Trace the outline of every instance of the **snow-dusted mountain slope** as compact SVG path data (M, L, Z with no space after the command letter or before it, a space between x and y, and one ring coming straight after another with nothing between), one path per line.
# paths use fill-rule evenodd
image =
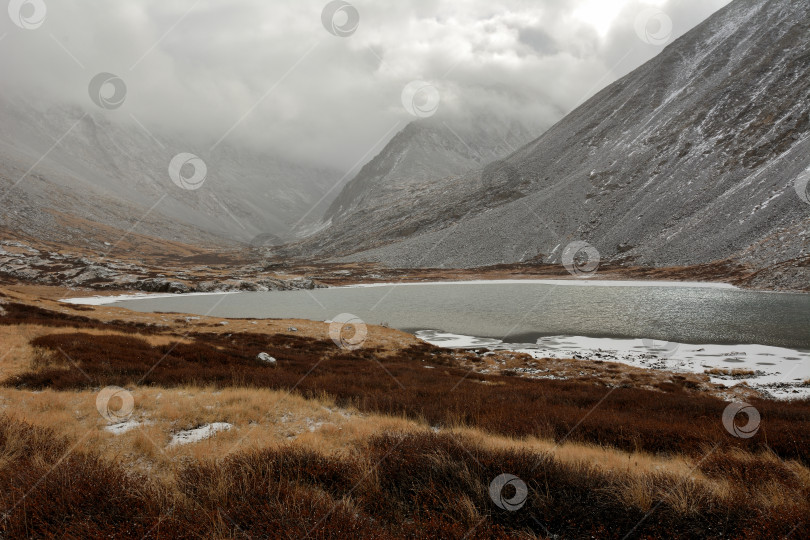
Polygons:
M296 253L305 254L311 253L328 254L343 253L397 239L414 232L415 228L399 226L403 211L409 213L418 211L417 206L428 197L443 205L447 200L443 194L436 194L436 190L443 190L466 174L510 153L532 139L532 133L521 123L481 113L470 113L469 119L439 115L410 123L388 143L382 151L361 169L357 176L348 182L327 211L324 218L326 227L294 248ZM452 216L452 210L441 206L421 209L435 216Z
M342 176L341 172L297 165L269 152L245 149L226 141L210 151L211 145L188 146L186 137L157 132L130 119L110 121L102 111L59 105L41 109L28 105L22 100L0 100L0 197L4 198L3 207L11 209L0 224L18 230L28 221L20 212L24 205L31 212L52 209L127 230L145 216L145 220L139 223L137 232L194 242L206 237L246 243L263 232L287 239L295 236L294 224L308 211L314 220L325 211L331 199L326 199L316 209L311 210ZM205 177L199 189L184 189L173 182L169 169L173 158L180 153L195 154L205 165ZM193 176L195 169L189 165L180 171L185 179ZM30 231L37 237L47 231Z
M352 225L354 243L347 249L345 227L332 227L317 238L323 252L338 256L353 251L352 259L381 261L394 266L449 266L466 267L532 259L558 263L563 247L573 240L585 240L597 248L603 258L652 265L691 264L731 258L758 268L771 268L792 260L786 274L804 276L810 223L810 205L796 193L796 181L810 165L810 3L790 0L737 0L663 50L657 57L599 93L541 136L504 159L472 173L410 188L375 211L361 210L342 220ZM353 193L350 199L362 201L363 194Z

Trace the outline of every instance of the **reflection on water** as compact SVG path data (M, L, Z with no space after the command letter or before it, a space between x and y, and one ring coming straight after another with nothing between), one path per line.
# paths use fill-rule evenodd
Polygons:
M184 296L126 301L115 304L139 311L166 311L239 318L296 318L327 320L341 313L351 313L371 324L385 323L395 328L408 331L431 329L457 334L533 344L541 336L583 336L617 338L648 338L665 342L730 344L751 343L810 350L810 295L757 292L725 288L650 286L572 286L533 282L454 283L348 288L201 296Z

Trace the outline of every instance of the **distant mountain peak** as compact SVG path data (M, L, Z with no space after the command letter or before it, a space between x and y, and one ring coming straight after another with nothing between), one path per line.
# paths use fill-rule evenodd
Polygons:
M471 118L445 115L440 115L411 122L401 131L347 184L326 213L325 218L336 222L352 211L364 210L386 204L386 199L399 196L409 187L455 175L459 176L467 172L484 166L491 161L508 155L531 139L532 133L523 125L516 121L502 118L492 114L479 115Z

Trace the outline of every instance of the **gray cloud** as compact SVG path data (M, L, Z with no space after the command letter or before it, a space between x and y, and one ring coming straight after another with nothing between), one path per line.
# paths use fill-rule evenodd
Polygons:
M152 130L178 132L210 144L227 134L227 140L281 152L297 160L348 169L399 121L401 127L413 119L400 104L400 92L407 83L418 78L433 83L442 93L441 114L473 115L482 108L523 122L539 134L592 94L662 50L639 39L634 28L635 18L645 8L658 7L672 19L674 39L730 0L477 0L353 1L361 17L357 31L346 39L329 34L320 21L325 1L207 0L112 2L101 0L45 0L48 10L44 25L32 31L19 28L7 17L0 17L0 68L4 93L21 93L37 103L67 102L98 111L88 95L88 84L99 71L116 74L126 82L127 98L119 109L102 111L114 120L132 123L134 118Z

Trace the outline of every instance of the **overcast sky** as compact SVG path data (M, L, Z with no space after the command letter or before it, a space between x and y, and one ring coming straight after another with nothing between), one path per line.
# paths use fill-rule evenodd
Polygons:
M403 105L403 90L412 80L429 83L439 97L438 114L476 114L481 110L523 121L538 135L592 94L660 52L664 46L729 2L724 0L353 0L349 6L320 0L11 0L8 17L0 16L0 79L6 93L16 88L41 103L71 102L120 122L137 122L156 132L172 130L195 137L277 149L294 158L347 169L373 147L377 148L414 117ZM121 102L110 84L100 88L108 110L93 103L87 90L91 80L101 72L113 73L127 85ZM433 90L415 95L416 105L432 113Z

